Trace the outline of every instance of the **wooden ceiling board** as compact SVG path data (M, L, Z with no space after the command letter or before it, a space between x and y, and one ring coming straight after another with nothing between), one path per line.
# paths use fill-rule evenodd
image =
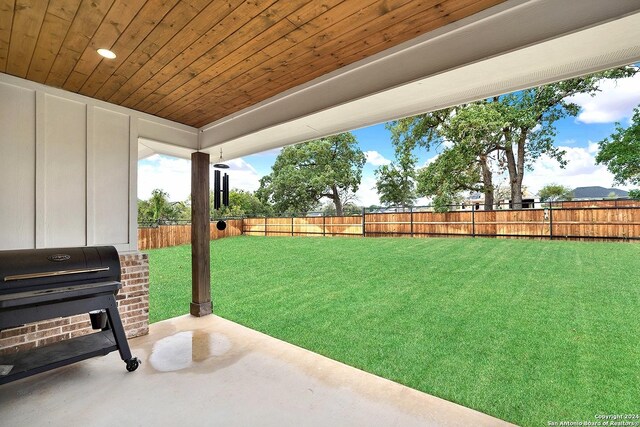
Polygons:
M79 92L85 95L93 97L98 90L113 73L119 64L121 64L159 23L164 16L174 7L178 0L158 0L154 1L147 1L145 5L140 12L135 17L110 50L119 55L120 59L117 57L113 60L102 60L99 65L86 81Z
M274 71L281 69L285 71L288 63L295 55L310 49L316 44L329 39L333 27L339 24L343 28L363 22L367 11L378 6L376 0L359 0L354 8L355 0L349 0L340 4L302 25L292 33L297 36L296 43L292 44L286 40L289 36L281 37L271 44L273 57L268 58L268 62L258 62L255 57L236 63L232 68L222 69L215 64L207 71L216 74L215 79L212 79L205 84L183 89L176 93L180 98L160 100L153 109L168 117L181 108L191 108L203 95L219 89L215 96L225 96L229 93L225 89L225 85L232 84L236 87L255 81L258 76L263 75L273 76ZM212 99L212 106L219 104L217 99ZM280 50L276 50L275 46L280 46ZM167 107L162 110L158 107Z
M68 30L63 42L44 83L51 86L58 87L62 87L80 57L87 47L96 30L99 26L114 2L114 0L94 0L90 2L82 1L80 4L71 26Z
M378 3L371 3L349 16L342 15L344 19L337 21L327 28L300 42L295 46L281 53L264 64L255 67L238 74L232 85L240 89L232 95L224 90L225 82L218 84L216 90L209 92L205 92L206 87L198 88L197 100L186 96L168 109L160 112L168 117L178 117L171 114L185 103L190 103L183 111L183 115L188 112L194 112L208 123L216 119L208 120L217 112L210 109L197 111L204 105L200 102L204 95L215 100L216 110L222 108L234 95L248 99L254 90L265 92L265 85L269 86L279 84L280 77L293 78L296 69L308 63L311 69L322 67L327 63L335 65L334 50L348 41L349 45L358 39L351 38L357 33L356 28L361 28L364 33L377 31L376 25L384 25L388 20L379 20L382 14L392 14L399 11L410 15L415 14L416 4L405 0L387 1L382 9ZM437 4L437 0L430 0L429 4ZM308 75L308 69L303 74Z
M88 46L78 60L73 70L63 85L64 89L74 92L78 92L83 86L86 81L103 59L100 55L95 55L96 50L102 48L111 49L118 39L132 22L147 0L137 0L128 2L116 3L112 6L93 36Z
M208 83L227 67L251 58L265 60L269 57L261 53L260 44L264 39L263 35L267 32L267 43L271 43L284 35L283 30L292 31L296 27L285 18L291 13L296 11L304 2L291 0L282 4L287 7L271 7L214 47L205 55L172 78L154 93L165 98L151 105L147 99L133 108L147 108L151 111L157 112L179 99L184 95ZM231 50L234 55L228 55Z
M139 102L139 98L151 94L160 83L156 85L154 78L167 64L189 48L193 44L233 11L241 4L243 0L227 0L222 7L217 0L213 2L190 22L142 66L136 71L128 81L119 88L116 85L104 93L105 99L125 106L131 107ZM128 99L133 96L133 100Z
M0 0L0 72L5 72L8 56L14 13L15 0Z
M396 23L386 28L377 27L372 23L365 27L356 28L342 37L334 39L323 45L310 50L270 74L266 82L263 77L247 73L241 77L248 81L244 85L234 81L234 86L239 88L233 93L225 93L223 89L199 95L198 101L192 102L189 108L183 108L180 115L174 115L162 110L160 114L173 120L180 121L188 117L197 116L203 118L196 126L201 126L218 119L211 114L211 102L206 105L201 102L205 99L215 100L215 106L224 111L237 111L253 104L252 99L266 99L277 94L268 91L270 87L278 87L280 91L286 90L334 70L336 61L342 67L390 47L389 42L409 40L419 34L440 27L443 21L452 22L483 9L483 5L473 0L462 0L456 3L456 8L444 6L436 2L433 7L411 15L411 11L415 11L414 5L406 5L397 10L400 19L394 19ZM313 59L331 57L333 61L325 61L325 65ZM377 24L384 25L388 20L377 19ZM345 38L349 40L348 44L344 43ZM291 76L298 76L294 80Z
M15 4L13 21L10 44L7 63L7 72L18 77L26 77L37 42L45 15L47 7L47 2L41 1L32 3L22 0L17 0Z
M161 50L166 47L175 36L179 33L210 4L212 0L193 0L188 2L180 2L168 13L153 31L120 66L109 78L98 91L95 96L101 99L106 99L114 103L120 103L127 98L128 89L136 86L152 77L154 73L150 70L155 63L159 70L158 64L162 63L165 53ZM133 79L134 74L141 76L139 80Z
M442 20L453 22L469 14L468 8L472 8L472 14L477 11L478 3L473 0L465 0L459 2L460 9L448 9L444 6L438 5L411 16L406 16L396 20L394 25L384 28L374 28L373 32L369 27L355 29L346 35L352 43L345 45L341 39L323 47L331 51L330 55L341 66L347 65L356 61L367 57L376 52L386 49L391 41L401 40L406 41L426 31L437 28L441 25ZM274 75L269 78L277 85L285 90L303 83L310 77L316 78L333 70L335 65L331 62L324 65L312 61L314 55L318 57L327 56L314 50L297 58L295 62L289 63L288 72L279 72L280 77ZM263 87L258 86L257 90L251 91L247 89L246 94L240 98L270 97ZM215 98L227 108L243 108L244 102L239 102L225 98ZM410 8L404 7L402 12L410 12ZM290 76L298 76L294 80ZM240 90L246 89L243 85ZM381 23L386 22L380 19Z
M0 0L0 71L142 111L186 124L199 127L374 54L422 34L500 3L505 0L48 0ZM118 56L113 60L102 59L95 51L102 47L111 49Z
M252 17L263 17L268 19L268 8L274 4L275 0L255 0L251 2L244 2L190 46L188 50L180 54L166 65L159 73L155 75L153 81L149 81L142 86L149 93L153 92L161 96L171 93L171 89L165 86L179 86L183 83L193 78L197 78L201 70L201 64L207 65L213 63L219 58L233 53L233 46L228 46L223 42L252 21ZM133 97L124 105L135 105L133 108L151 111L155 106L139 97ZM210 53L212 49L216 49L221 54ZM283 4L297 2L289 0ZM176 83L175 79L180 79L180 83ZM173 78L174 82L169 83Z
M80 5L80 0L50 0L47 10L30 66L27 75L28 80L41 81L45 80L60 49L67 33L73 22L76 12Z

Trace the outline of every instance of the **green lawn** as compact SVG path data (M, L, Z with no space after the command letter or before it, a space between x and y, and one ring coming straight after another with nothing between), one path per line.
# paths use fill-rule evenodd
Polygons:
M454 239L238 237L212 241L212 292L216 314L283 340L431 394L524 426L546 426L548 421L597 421L595 414L640 414L640 244L482 239ZM150 317L153 322L187 313L190 299L190 246L149 251L151 272Z

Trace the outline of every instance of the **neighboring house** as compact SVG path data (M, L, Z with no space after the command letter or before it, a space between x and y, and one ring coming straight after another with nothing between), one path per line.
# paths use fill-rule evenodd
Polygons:
M527 190L523 190L522 199L522 209L531 209L542 208L539 198L534 195ZM499 201L499 205L496 209L513 209L513 202L509 199L503 199Z
M484 210L484 200L485 198L483 193L475 192L471 192L468 197L461 202L460 206L457 207L458 210L466 211L475 210Z
M590 186L588 187L578 187L573 190L574 200L583 200L600 199L604 199L609 198L612 193L614 193L616 197L615 198L628 198L628 192L626 191L614 188L606 188L599 186Z
M459 210L467 211L474 210L484 210L484 193L470 193L469 197L463 201L461 203ZM528 209L541 208L540 199L533 196L534 195L525 190L523 192L522 209ZM496 201L493 209L513 209L513 205L510 199L501 199Z

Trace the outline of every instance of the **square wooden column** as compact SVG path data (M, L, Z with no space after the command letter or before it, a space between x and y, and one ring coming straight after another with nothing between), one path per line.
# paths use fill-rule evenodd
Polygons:
M190 313L195 316L201 317L212 313L210 262L210 217L209 206L210 192L209 153L194 152L191 157L191 185L192 219L191 232L192 254L192 301L190 305Z

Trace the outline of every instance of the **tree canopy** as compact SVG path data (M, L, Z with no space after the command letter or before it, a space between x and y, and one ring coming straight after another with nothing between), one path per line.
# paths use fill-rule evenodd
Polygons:
M229 193L229 207L223 206L220 210L216 211L213 208L213 192L211 192L210 201L211 218L232 217L241 217L239 216L253 217L268 216L273 214L273 210L271 206L263 203L255 194L249 191L236 189L232 189Z
M544 186L538 193L541 201L546 201L571 200L573 197L573 190L567 187L557 184L553 183Z
M603 79L613 79L631 76L638 72L636 67L623 67L482 100L391 122L388 126L392 133L392 138L398 154L418 147L441 149L438 158L417 174L418 196L434 196L442 199L453 198L460 191L467 190L482 191L485 196L485 209L491 209L494 197L493 174L508 173L512 204L515 208L520 207L522 202L522 184L525 172L538 157L545 155L556 160L564 167L566 163L563 157L565 153L553 145L556 132L555 123L562 118L579 114L579 106L570 101L570 97L580 93L595 94L600 90L598 84Z
M257 195L263 203L272 203L276 212L307 212L315 208L323 197L329 198L334 204L337 215L342 215L344 203L352 197L360 185L363 167L366 159L355 138L351 133L343 133L283 148L272 168L272 172L261 179Z
M174 222L180 220L190 220L190 213L188 203L184 202L170 202L168 193L160 189L153 189L151 196L148 200L138 200L138 223Z
M596 157L597 164L606 164L610 172L613 173L616 182L622 184L629 183L635 185L640 185L640 107L637 107L634 111L631 125L625 129L617 122L615 131L609 138L605 139L599 143L600 150Z
M383 165L375 171L376 179L376 188L381 203L387 206L400 206L404 207L413 205L416 199L415 182L415 169L417 158L410 150L405 148L400 154L396 150L396 155L397 161L388 165Z

